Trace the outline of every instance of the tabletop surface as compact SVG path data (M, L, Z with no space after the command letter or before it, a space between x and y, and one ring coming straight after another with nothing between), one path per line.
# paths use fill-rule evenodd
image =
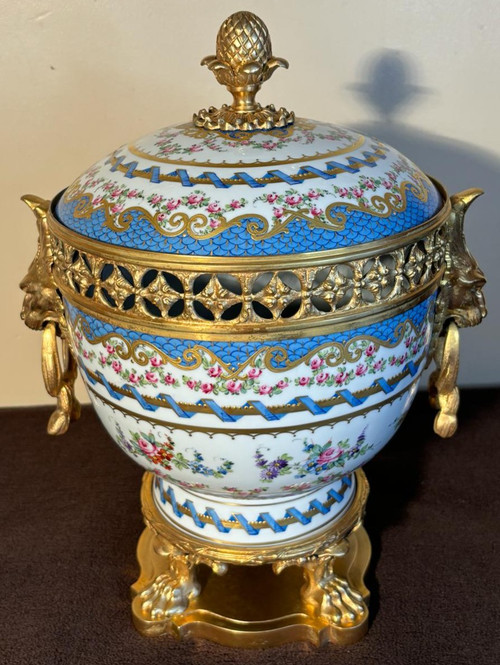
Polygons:
M365 467L371 488L365 523L374 551L366 582L372 593L370 631L362 641L350 647L326 646L318 649L306 643L294 643L266 650L237 650L201 641L178 641L169 637L146 638L137 633L131 622L129 588L139 574L134 552L142 527L139 492L142 471L112 444L90 407L84 407L81 419L61 438L50 438L45 432L49 408L2 409L1 431L3 458L0 470L0 663L7 665L119 665L268 663L400 665L415 664L492 665L500 662L499 540L500 389L463 390L458 433L451 440L440 440L432 431L433 414L421 393L394 440Z

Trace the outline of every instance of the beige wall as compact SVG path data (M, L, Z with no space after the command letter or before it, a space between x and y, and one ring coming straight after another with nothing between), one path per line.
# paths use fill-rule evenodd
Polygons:
M470 212L467 229L470 245L487 274L490 315L481 328L463 333L462 384L498 384L499 291L499 217L495 200L500 194L500 110L498 89L500 65L500 3L496 0L406 0L268 1L144 0L0 0L0 22L3 149L0 162L2 189L2 273L3 300L1 405L39 404L50 401L44 393L39 368L40 335L26 329L18 318L22 296L16 287L34 253L36 239L34 218L18 199L23 192L52 197L92 163L126 141L166 124L187 120L196 109L228 100L227 95L198 60L214 51L215 35L221 21L232 12L245 7L263 17L272 33L274 53L290 60L290 71L279 71L261 93L261 101L287 106L301 115L361 128L395 145L452 190L481 185L487 191Z

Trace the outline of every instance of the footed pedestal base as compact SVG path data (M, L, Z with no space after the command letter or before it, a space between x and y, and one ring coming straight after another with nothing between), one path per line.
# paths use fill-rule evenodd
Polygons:
M356 493L346 511L336 519L302 539L292 539L264 547L233 547L228 544L196 538L165 519L159 512L152 498L153 474L145 474L142 492L142 503L146 527L138 543L138 558L141 568L140 577L132 587L132 610L134 622L139 631L146 635L170 634L179 637L199 637L230 646L251 647L265 647L298 640L308 640L318 645L324 643L350 644L360 639L367 630L369 592L362 581L371 556L371 545L361 522L368 493L368 485L363 472L359 469L356 473Z

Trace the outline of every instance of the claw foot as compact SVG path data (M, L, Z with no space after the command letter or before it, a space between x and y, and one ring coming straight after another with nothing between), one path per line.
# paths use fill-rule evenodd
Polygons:
M362 594L354 588L350 582L336 571L336 560L339 556L338 549L334 552L326 552L319 556L309 558L303 566L306 574L306 583L302 591L303 601L314 607L316 615L331 625L344 628L356 626L364 622L367 617L368 609Z
M200 587L195 579L194 567L187 559L186 555L170 555L166 564L167 570L156 577L139 595L140 600L141 612L144 618L150 621L163 621L173 615L183 613L187 608L191 600L199 595Z

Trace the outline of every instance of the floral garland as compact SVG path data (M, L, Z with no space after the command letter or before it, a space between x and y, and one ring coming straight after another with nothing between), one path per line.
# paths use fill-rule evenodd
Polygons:
M272 397L278 395L291 386L305 388L314 386L319 387L345 387L358 377L383 374L388 366L398 368L417 357L425 346L427 338L424 327L418 334L408 323L403 334L404 352L379 358L380 345L374 340L367 339L355 340L349 346L349 354L356 354L358 360L354 367L349 367L345 363L334 368L329 366L330 347L321 349L303 364L309 371L304 371L293 379L284 373L280 373L280 378L274 381L262 380L263 371L266 369L261 355L256 357L253 364L240 379L227 379L221 366L213 361L207 354L202 356L202 367L205 373L204 378L193 378L193 374L183 373L179 380L169 369L162 357L151 348L141 347L141 354L149 360L145 367L138 366L132 359L128 365L119 356L120 342L113 343L112 338L102 342L101 351L97 353L84 347L82 332L78 326L75 331L75 344L78 354L86 360L88 365L97 365L99 369L109 368L125 383L138 387L154 386L176 388L182 384L195 393L203 395L238 395L253 394L263 397Z
M312 127L297 127L291 135L281 137L271 134L264 141L258 140L256 136L262 137L264 132L248 133L248 137L237 140L232 140L224 137L224 143L216 142L220 134L216 135L207 132L207 136L190 145L183 145L177 140L179 136L185 134L184 130L172 131L172 128L166 128L157 133L157 139L154 144L158 151L151 157L167 157L172 154L193 154L208 149L218 153L227 152L227 148L237 148L241 146L252 149L269 151L270 152L284 148L291 144L309 145L318 139L333 141L343 140L353 142L355 138L349 131L341 128L330 128L325 132L314 131Z
M303 451L307 453L306 458L299 462L294 462L292 458L288 453L284 453L271 460L266 459L261 447L254 454L255 464L260 470L260 481L268 483L272 482L275 478L294 473L297 479L313 474L317 476L321 473L335 468L342 469L348 461L354 460L365 455L374 445L366 443L366 427L357 438L355 445L351 447L348 439L342 440L333 445L331 439L322 446L309 442L306 438L303 442ZM305 489L311 485L290 485L283 489L294 489L298 487ZM320 479L321 482L329 482L335 475Z
M179 470L189 470L194 474L200 474L207 477L221 478L232 472L234 463L221 457L221 462L217 467L213 468L206 465L203 455L193 448L192 459L187 458L182 452L174 452L175 445L171 437L165 434L165 440L161 441L152 433L136 432L130 431L131 438L126 437L119 425L116 423L117 441L122 448L130 453L135 457L145 457L149 461L163 470L170 471L174 467Z

